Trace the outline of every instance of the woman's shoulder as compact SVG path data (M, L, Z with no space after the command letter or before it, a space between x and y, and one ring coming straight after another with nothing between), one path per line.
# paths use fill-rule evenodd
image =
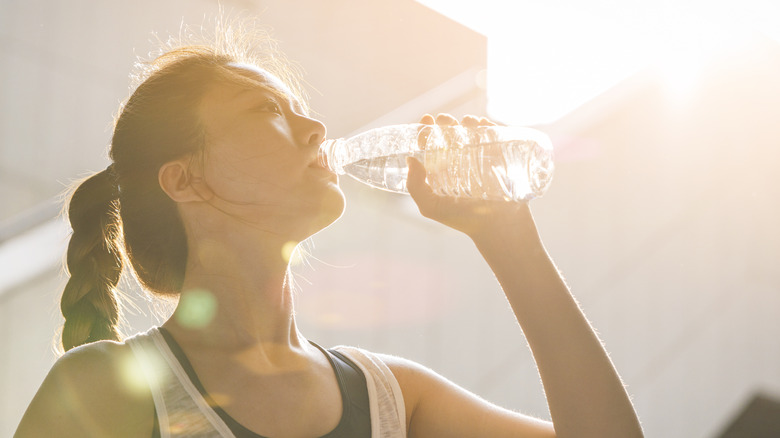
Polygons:
M60 370L78 373L85 370L81 367L86 367L91 370L99 370L100 366L106 367L110 370L110 366L118 364L130 356L131 350L127 343L107 340L103 340L78 346L68 351L56 361L52 370Z
M389 371L400 381L413 380L419 375L435 374L432 370L412 360L400 356L384 353L374 352L357 347L345 346L337 346L337 350L348 354L349 357L358 361L364 364L368 363L370 366Z
M124 342L108 341L104 340L76 347L68 351L56 361L46 379L51 380L61 385L65 385L74 390L96 395L111 394L118 396L137 394L142 388L135 376L141 376L139 367L130 346Z
M153 401L151 392L129 345L125 343L109 341L99 341L71 349L56 361L32 401L20 424L17 436L150 436L153 423Z
M461 387L424 365L406 358L385 354L374 354L392 371L402 391L404 403L408 436L535 436L543 437L555 436L551 424L504 409L490 403Z

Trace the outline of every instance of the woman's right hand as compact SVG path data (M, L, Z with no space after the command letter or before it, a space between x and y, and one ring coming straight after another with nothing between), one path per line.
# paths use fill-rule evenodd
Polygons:
M436 194L426 180L427 173L422 162L410 156L407 160L409 172L407 180L407 189L422 215L468 235L473 239L481 239L485 234L500 235L501 233L523 229L535 236L536 232L529 206L524 202L488 200L448 196ZM483 117L465 116L461 122L449 114L438 114L435 119L430 114L421 117L420 124L450 126L461 124L466 127L487 126L494 126L495 123ZM425 135L424 130L421 135Z

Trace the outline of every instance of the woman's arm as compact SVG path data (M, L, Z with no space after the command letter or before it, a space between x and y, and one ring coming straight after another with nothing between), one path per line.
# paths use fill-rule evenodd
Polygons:
M541 242L529 206L523 203L455 199L435 195L425 181L425 171L420 161L410 160L408 188L423 215L468 234L495 274L527 339L541 376L557 437L642 437L642 430L627 393L603 346L578 306ZM458 389L447 389L451 384L439 382L434 373L397 365L400 382L406 380L416 388L434 387L470 406L468 410L455 407L440 408L449 404L447 397L437 396L436 391L414 390L410 408L415 412L410 421L410 429L435 430L442 421L456 421L463 424L462 433L448 436L508 436L507 431L528 431L528 419L517 415L506 415L477 401L469 402L470 396L457 396ZM448 412L460 418L435 418L439 412ZM485 427L481 431L471 428L470 424ZM452 123L452 119L444 118L437 123Z
M498 279L523 330L540 372L555 429L558 437L629 437L642 436L641 428L627 393L603 346L581 311L539 239L527 204L519 204L516 211L508 212L502 219L518 225L509 227L493 226L474 233L470 236Z

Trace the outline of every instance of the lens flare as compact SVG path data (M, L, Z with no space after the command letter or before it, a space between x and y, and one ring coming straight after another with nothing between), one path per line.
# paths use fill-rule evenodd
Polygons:
M206 290L200 289L195 289L182 294L179 305L174 316L175 316L178 323L187 328L202 328L208 326L211 322L216 314L217 308L217 302L213 294Z
M127 391L134 394L141 395L148 393L150 386L155 386L162 383L162 378L156 370L159 370L166 366L164 359L156 355L144 355L144 365L139 362L134 355L129 354L122 358L120 364L120 381Z
M284 261L295 265L299 263L301 259L300 253L297 249L299 242L293 241L287 241L282 247L281 251L281 255Z

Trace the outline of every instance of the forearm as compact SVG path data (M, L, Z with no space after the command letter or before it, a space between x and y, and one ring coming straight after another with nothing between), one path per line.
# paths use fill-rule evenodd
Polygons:
M528 209L524 206L501 218L505 223L493 223L491 227L472 234L471 238L495 274L507 297L532 351L541 376L557 437L627 437L642 436L641 428L631 403L619 377L601 343L580 309L541 243Z

